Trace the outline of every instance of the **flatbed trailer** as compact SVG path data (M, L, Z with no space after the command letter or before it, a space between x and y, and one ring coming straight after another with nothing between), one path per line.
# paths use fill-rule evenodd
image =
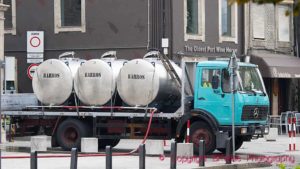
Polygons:
M57 145L56 141L62 138L60 134L62 129L59 127L63 121L70 121L79 126L75 127L72 127L73 124L69 124L67 128L68 132L74 133L81 132L75 128L86 127L85 123L89 126L80 134L89 137L96 137L104 141L105 145L98 146L101 148L108 144L115 147L115 144L111 144L107 142L117 142L121 139L143 139L149 126L149 122L151 118L151 129L148 138L151 139L171 139L177 137L174 135L176 128L176 124L182 116L182 112L168 113L158 112L156 108L146 107L124 107L120 106L116 107L102 106L104 107L79 106L28 106L22 110L10 111L3 111L2 115L11 117L11 125L9 128L13 127L16 132L15 135L28 135L45 134L53 137L52 141L53 145ZM78 140L77 135L73 139ZM63 148L67 149L70 147L65 147Z

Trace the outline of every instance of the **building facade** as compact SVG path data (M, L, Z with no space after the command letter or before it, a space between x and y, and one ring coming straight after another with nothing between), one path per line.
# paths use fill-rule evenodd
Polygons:
M175 0L173 3L173 42L173 53L174 55L178 54L190 56L194 56L210 58L226 57L230 56L232 52L236 52L238 56L242 55L244 53L243 48L243 6L239 6L236 4L230 5L228 0Z
M111 50L117 50L117 57L129 59L142 57L147 50L150 42L149 28L148 9L148 0L133 0L129 1L115 0L114 1L108 0L50 0L30 0L26 1L8 0L4 0L3 4L9 4L10 8L5 14L6 19L5 24L5 55L15 57L17 61L17 78L18 84L17 86L18 92L32 92L31 81L27 76L26 71L30 64L27 61L27 31L44 31L44 60L52 58L58 58L58 55L67 51L75 51L76 56L84 59L99 58L105 52Z
M245 47L246 55L250 56L250 62L258 65L261 71L270 100L271 104L271 115L279 115L281 112L298 110L299 104L298 97L299 89L300 68L299 70L300 60L295 56L295 40L294 36L293 5L293 1L285 1L277 5L269 4L257 5L259 4L251 3L245 5ZM287 15L288 11L291 14Z
M79 58L86 59L99 58L105 52L113 50L117 51L117 57L123 59L142 58L147 51L153 49L163 50L162 45L169 57L178 62L184 57L196 58L200 60L212 60L222 58L228 58L234 51L241 60L245 59L253 63L258 64L263 76L272 107L271 113L275 115L287 110L299 110L299 81L300 75L299 60L292 56L298 53L296 49L297 39L295 35L294 20L292 15L287 16L286 12L292 10L293 1L287 0L278 5L269 4L259 5L252 3L248 3L244 5L230 4L228 0L133 0L129 1L117 0L55 0L51 1L45 0L28 0L24 1L14 0L1 0L5 4L11 5L5 13L5 56L12 56L17 60L16 77L11 79L15 82L5 82L6 86L13 86L17 92L23 93L32 92L31 81L28 77L27 70L30 64L27 59L27 31L43 31L44 35L43 59L58 58L59 54L69 51L74 51ZM166 44L161 44L163 39Z
M18 92L32 92L31 81L27 76L27 70L30 65L27 61L27 31L44 31L44 60L51 58L58 58L58 55L67 51L76 51L76 56L85 59L98 58L105 52L111 50L116 50L118 58L126 59L141 58L149 49L158 49L162 51L162 37L168 42L167 52L170 58L180 61L181 57L186 56L200 57L204 60L213 59L220 57L227 57L231 55L234 50L239 56L244 53L243 12L243 6L231 5L225 0L133 0L129 1L115 0L55 0L51 1L43 0L29 0L25 1L11 0L3 0L3 3L10 5L10 9L6 12L5 31L5 55L15 57L17 61L17 83L16 88Z

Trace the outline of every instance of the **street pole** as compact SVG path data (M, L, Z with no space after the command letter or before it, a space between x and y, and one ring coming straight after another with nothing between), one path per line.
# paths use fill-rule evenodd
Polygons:
M2 69L2 68L4 61L4 19L5 21L4 13L8 8L10 6L0 3L0 65L1 63L0 68L0 145L2 142L2 137L1 139L2 133L2 125L1 121L2 117L1 100L1 95L3 94L3 90L2 85L4 84L3 81L4 73Z
M232 153L233 157L232 157L234 160L235 152L235 96L237 88L236 84L237 80L237 76L236 72L238 67L237 64L237 60L235 52L233 52L231 57L230 60L229 67L230 65L231 75L231 85L232 103Z

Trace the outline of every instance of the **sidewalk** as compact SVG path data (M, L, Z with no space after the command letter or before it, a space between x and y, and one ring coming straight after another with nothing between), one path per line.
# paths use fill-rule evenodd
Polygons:
M38 158L38 168L45 169L65 169L70 168L70 157L65 157L63 158ZM113 169L139 169L139 156L113 156ZM78 157L78 169L105 169L105 157ZM238 167L240 168L259 167L260 165L256 163L250 163L246 160L242 160L239 162L235 162L234 165L225 165L225 161L223 160L214 161L213 159L207 159L206 164L206 168L227 168L229 169ZM20 159L2 159L2 168L9 169L30 169L30 159L26 158ZM146 157L146 169L170 169L170 158L166 157L163 159L159 157ZM184 169L199 168L198 165L197 159L187 160L189 159L177 159L177 169ZM3 157L14 156L29 156L29 153L21 153L3 152L2 155ZM57 154L40 154L40 156L51 155L59 155Z
M269 160L273 166L268 168L279 168L275 166L280 162L271 160L277 159L274 157L283 156L291 157L291 159L286 159L294 162L287 166L294 166L300 162L300 151L291 152L287 151L289 140L287 136L278 136L277 141L269 142L265 141L263 138L249 142L245 142L241 148L241 149L236 152L237 161L233 162L234 165L225 165L225 161L217 151L207 159L205 166L208 168L253 168L262 167L257 163L260 161L264 161L268 160L267 158L255 158L258 157L271 157ZM29 137L20 141L18 138L15 142L2 144L1 147L3 149L2 156L29 156L30 144ZM165 152L166 156L146 156L146 169L170 169L170 159L168 156L170 149L170 141L167 141L167 145L165 147ZM131 156L113 156L113 169L138 169L139 163L139 158L136 154ZM42 158L38 159L38 166L42 169L65 169L70 167L70 158ZM105 168L105 157L79 157L78 162L78 169L98 169ZM9 169L29 169L30 161L27 157L22 159L2 159L2 168ZM142 140L122 140L113 150L113 152L128 152L138 147ZM179 157L177 160L177 169L185 169L198 168L198 157L191 158ZM297 137L297 149L300 150L300 137ZM51 153L45 154L44 153L40 156L49 155L60 155ZM11 151L15 152L5 152L4 150Z

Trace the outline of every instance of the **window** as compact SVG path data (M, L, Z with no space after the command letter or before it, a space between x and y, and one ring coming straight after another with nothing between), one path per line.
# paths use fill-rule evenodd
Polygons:
M252 8L252 13L251 11L252 17L251 16L252 20L253 36L254 39L265 39L265 19L266 15L265 13L266 9L264 4L261 5L254 3L251 4Z
M84 32L86 31L85 12L85 0L54 0L54 4L55 24L55 33L70 31L79 31Z
M4 31L7 35L8 34L16 35L16 0L2 0L2 3L6 5L9 5L9 8L4 13L4 19L5 17L4 26Z
M228 70L227 69L223 69L222 72L222 77L221 81L222 89L223 93L230 93L231 91L230 82L231 84L230 79L230 75Z
M219 40L220 42L227 41L231 41L237 43L237 5L236 3L232 4L229 4L228 0L219 0Z
M185 17L184 22L185 40L191 39L196 40L200 40L204 41L205 39L205 0L184 0L184 13Z
M285 42L290 42L290 28L291 20L290 16L288 16L287 17L286 12L290 9L288 5L278 5L277 8L277 12L278 22L277 27L278 41Z
M202 72L201 86L207 88L212 88L212 82L213 76L220 76L220 70L216 69L203 69Z

